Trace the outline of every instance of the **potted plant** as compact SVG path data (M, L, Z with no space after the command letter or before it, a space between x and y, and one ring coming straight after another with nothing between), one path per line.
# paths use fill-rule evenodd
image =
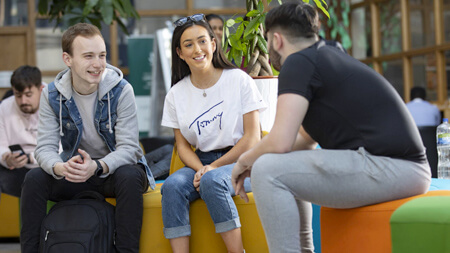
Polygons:
M249 75L253 77L260 92L268 108L260 114L260 118L261 126L263 131L270 131L273 125L275 117L278 91L278 78L273 75L274 71L270 64L268 53L267 41L264 37L264 23L266 15L263 0L246 0L246 4L247 12L245 17L237 17L226 20L224 27L224 35L221 43L228 59L232 61L239 67L246 70ZM329 15L322 3L326 4L325 0L314 0L317 7L329 17ZM266 2L268 6L272 0L268 0ZM282 5L282 0L278 0L278 4ZM237 26L233 32L229 31ZM308 3L310 0L302 0Z
M246 0L247 14L243 17L231 18L226 21L224 27L224 37L222 43L224 51L228 59L234 62L238 67L247 69L247 73L252 77L261 76L273 76L273 71L269 62L267 43L264 37L264 23L267 11L265 11L263 0ZM324 0L314 0L317 7L329 18L328 12L324 6L328 6ZM267 0L267 6L273 1L271 0ZM278 0L278 4L282 5L282 0ZM309 3L309 0L303 0L303 2ZM229 31L232 29L237 26L237 28L233 31Z
M127 28L120 18L139 18L139 15L129 0L111 0L107 1L97 0L39 0L38 7L39 14L48 16L50 20L56 20L55 28L61 25L61 29L64 29L79 22L90 23L101 29L101 23L103 22L107 25L111 25L113 21L116 21L123 31L124 33L128 34Z

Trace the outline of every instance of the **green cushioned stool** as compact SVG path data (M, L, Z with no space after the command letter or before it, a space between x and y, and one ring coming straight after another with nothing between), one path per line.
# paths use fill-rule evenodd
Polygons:
M414 199L400 206L392 215L390 220L392 244L392 253L423 253L427 252L434 253L450 253L450 196L431 196Z

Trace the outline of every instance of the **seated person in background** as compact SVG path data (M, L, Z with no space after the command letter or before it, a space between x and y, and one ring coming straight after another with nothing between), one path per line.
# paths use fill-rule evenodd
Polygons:
M34 154L37 143L37 131L39 115L39 104L41 92L43 87L41 83L41 73L39 68L25 65L20 67L14 71L11 77L11 83L13 95L3 100L0 106L0 153L1 157L0 164L0 193L4 193L18 197L21 195L21 187L27 172L31 169L38 167ZM22 148L25 154L17 152L11 152L8 146L17 144Z
M352 208L404 198L424 193L428 190L431 180L431 174L420 135L401 98L389 82L371 68L334 47L325 45L318 37L317 11L310 5L300 1L285 3L268 11L265 22L270 58L275 69L280 70L277 108L274 125L270 132L251 149L240 156L232 172L232 181L237 193L245 199L246 195L243 189L243 180L251 174L251 184L259 215L264 229L270 252L314 252L312 237L312 203L330 208ZM323 149L314 149L318 142Z
M206 19L209 24L214 32L214 33L216 36L218 41L215 41L220 44L218 44L219 46L222 42L223 32L224 21L223 18L218 15L214 14L208 14L207 16L206 14Z
M106 46L100 30L94 25L79 22L65 31L62 37L62 58L68 68L59 73L56 77L43 91L40 106L37 147L35 152L40 168L34 169L27 173L22 188L21 208L22 226L20 240L23 253L38 252L41 224L46 214L47 200L58 201L71 199L80 192L88 190L99 192L104 197L116 197L115 220L116 230L115 245L118 252L133 252L138 253L143 211L143 194L150 185L153 189L155 184L142 153L138 138L138 123L134 93L131 84L123 79L123 73L117 68L106 63ZM63 148L62 153L57 152L60 140Z
M201 197L205 202L216 228L216 233L220 233L229 252L243 252L239 217L236 206L232 198L234 194L230 179L233 165L241 154L256 144L260 139L259 110L264 109L265 105L252 78L229 62L216 42L214 33L201 13L175 21L172 43L172 87L166 96L162 121L162 125L173 129L179 156L186 166L171 174L165 181L161 189L162 199L162 213L165 237L169 239L173 252L189 252L189 237L191 233L189 217L189 203ZM191 145L197 148L195 152L191 149Z
M406 105L413 118L415 122L418 127L423 126L438 126L441 122L441 115L440 111L438 107L426 101L426 89L422 87L415 87L410 90L411 101L408 103Z

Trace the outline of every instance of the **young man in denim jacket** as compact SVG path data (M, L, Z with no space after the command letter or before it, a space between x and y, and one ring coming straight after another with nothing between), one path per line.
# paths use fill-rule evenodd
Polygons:
M86 190L94 190L108 197L117 198L116 213L116 247L118 252L138 252L143 210L143 194L149 185L153 188L155 184L139 146L136 108L132 86L124 80L120 70L106 63L106 48L104 40L98 28L89 24L80 23L69 28L62 36L63 60L68 68L57 75L55 81L47 86L42 93L40 108L40 118L38 130L38 144L35 152L37 160L42 169L36 169L27 174L22 190L21 209L22 216L21 245L23 253L38 252L41 223L46 214L46 200L58 201L70 199L79 192ZM62 145L64 151L58 155L59 141Z

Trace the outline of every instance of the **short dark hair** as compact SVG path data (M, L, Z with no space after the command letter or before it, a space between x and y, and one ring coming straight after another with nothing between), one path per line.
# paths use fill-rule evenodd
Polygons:
M267 15L265 20L266 32L276 28L283 30L288 37L295 38L312 38L318 35L319 28L318 15L316 9L312 6L301 1L297 2L291 2L285 3L281 5L270 10Z
M72 46L73 42L77 36L82 36L86 38L89 38L98 35L103 39L103 37L99 29L95 26L91 24L83 23L78 23L68 28L64 33L62 37L62 50L70 55L72 55Z
M412 100L416 98L420 98L424 100L426 99L426 89L422 87L413 87L410 92L411 101Z
M223 24L224 22L224 21L222 17L216 14L209 14L205 16L205 17L208 22L213 19L218 19L222 21Z
M177 48L180 48L180 43L181 37L185 30L190 27L196 25L204 27L207 31L211 39L215 38L217 39L211 27L205 19L199 21L195 21L190 18L185 24L176 27L173 32L172 41L172 75L171 82L172 86L185 77L191 73L189 67L185 61L181 60L177 53ZM216 42L216 49L213 55L212 63L215 68L228 69L238 68L230 62L225 56L220 46Z
M33 86L37 86L35 87L40 88L42 81L41 71L36 67L27 65L23 65L16 69L13 73L11 77L11 87L20 92L23 92L26 88L30 88Z

